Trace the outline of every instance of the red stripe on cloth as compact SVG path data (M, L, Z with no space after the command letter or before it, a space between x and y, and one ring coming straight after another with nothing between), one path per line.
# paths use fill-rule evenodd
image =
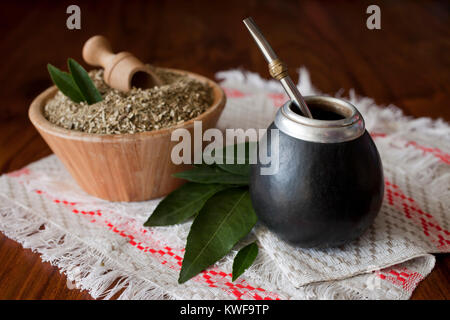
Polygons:
M9 173L5 174L10 177L19 177L23 175L28 175L30 174L30 170L26 167L23 168Z
M280 93L268 93L267 96L270 100L271 99L275 107L280 107L289 100L288 96L286 94Z
M246 94L239 90L235 89L226 88L222 87L227 97L232 98L241 98L246 96Z
M289 100L288 96L286 94L282 93L278 93L272 92L273 93L269 93L265 94L273 103L275 107L279 107L283 105L285 102ZM228 98L241 98L245 97L250 95L237 89L222 87L225 93Z
M399 186L385 179L386 192L385 196L389 204L396 207L399 211L404 213L406 217L420 226L425 235L442 251L448 251L450 243L448 236L450 236L450 232L442 228L434 217L421 209L413 198L405 195ZM199 281L199 277L210 287L216 287L222 289L239 300L243 296L255 299L280 299L276 293L267 291L262 288L255 288L247 284L245 280L240 280L235 283L230 282L231 274L228 274L215 268L203 271L201 275L196 276L193 280ZM160 264L167 265L171 268L177 267L178 271L181 265L182 257L173 253L173 249L166 245L163 249L156 250L152 248L144 243L134 241L135 237L140 237L137 234L133 235L124 231L119 229L106 219L100 221L108 228L122 236L130 239L129 244L141 251L150 253L161 257L166 254L178 261L169 265L168 260L162 260ZM393 269L379 274L379 278L389 281L400 286L406 290L412 291L415 287L423 278L421 274L403 268L401 272ZM102 211L100 210L86 212L79 209L74 208L78 203L66 200L55 199L47 195L45 195L55 203L69 207L74 214L93 215L102 216ZM42 195L46 193L41 190L35 190L35 194ZM264 292L263 297L259 296L255 291ZM88 220L93 223L98 223L98 220ZM184 252L185 248L181 248L177 251ZM142 234L147 233L147 230L143 229ZM205 278L205 274L209 276Z
M397 286L410 293L415 289L420 281L424 278L422 274L408 269L404 267L398 269L392 268L387 268L380 271L378 273L379 278L388 281Z
M438 148L431 148L420 145L417 142L413 141L409 141L406 146L413 146L418 149L424 151L424 153L430 153L434 155L434 156L438 158L443 162L447 164L450 164L450 154L448 154L444 152Z
M280 300L278 294L266 290L262 288L256 288L251 286L243 279L239 280L234 283L230 282L232 277L231 273L226 273L217 268L211 268L204 271L191 280L201 281L210 287L216 287L223 290L238 300L242 300L242 297L247 298L271 300ZM105 218L102 220L88 220L93 223L99 222L110 230L122 237L130 239L128 243L135 248L143 252L149 253L159 259L162 265L166 265L173 269L179 270L182 264L183 258L179 255L175 254L174 251L185 252L184 248L176 250L167 245L160 244L161 248L155 248L153 243L138 242L133 240L141 236L134 230L126 230L115 225L110 221ZM36 194L40 195L44 195L55 203L68 207L74 202L62 201L52 197L41 190L35 190ZM71 208L71 212L76 214L79 212L89 215L92 211L87 212ZM95 212L98 216L102 216L102 210L96 210ZM140 234L145 234L147 230L139 228ZM259 292L263 297L259 296L255 291ZM170 264L169 259L173 259Z
M394 207L399 211L404 213L405 217L414 222L437 248L442 252L446 252L450 250L450 232L441 227L436 219L430 214L422 210L413 198L406 196L398 186L385 179L385 196L388 204Z
M438 148L432 147L428 147L421 145L415 141L410 140L412 141L406 141L404 145L405 148L411 146L419 150L422 150L424 154L431 154L442 162L446 164L450 164L450 154L444 152ZM374 132L376 133L371 133L372 138L384 138L388 136L386 133L378 132Z

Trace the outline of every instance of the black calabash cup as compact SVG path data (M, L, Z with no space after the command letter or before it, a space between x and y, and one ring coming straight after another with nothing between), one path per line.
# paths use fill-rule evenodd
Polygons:
M272 174L262 174L262 168L267 167L258 156L258 163L251 165L250 191L252 203L260 221L281 238L294 245L302 247L330 247L343 245L359 237L373 222L381 207L384 190L384 180L381 160L375 144L366 130L362 116L352 104L337 98L322 96L308 96L305 100L312 113L314 120L300 115L295 104L288 102L278 110L274 121L268 129L266 134L267 140L260 140L259 147L263 145L260 141L268 141L264 144L268 157L273 160L278 157L278 168L273 168ZM278 144L272 146L277 140L272 137L275 133L270 129L278 129Z

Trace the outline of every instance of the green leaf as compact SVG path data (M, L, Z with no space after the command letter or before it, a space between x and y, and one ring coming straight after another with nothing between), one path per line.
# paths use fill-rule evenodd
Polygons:
M144 226L164 226L171 225L183 222L198 213L209 198L220 191L230 187L229 185L211 184L201 184L189 182L169 194L166 198L161 201L153 213L145 223Z
M220 168L228 172L239 175L244 176L249 176L250 174L250 165L248 164L217 164Z
M47 68L51 78L53 82L63 94L70 98L74 102L78 103L85 100L82 94L79 90L71 75L68 73L62 71L50 64L47 64Z
M223 148L220 152L215 150L213 151L213 155L218 154L223 159L221 164L217 163L217 166L226 171L231 173L245 176L249 176L250 172L250 152L256 152L257 142L246 142L245 143L230 145ZM238 155L238 151L241 153L242 147L244 151L245 150L244 154L240 154ZM233 152L233 156L229 156L230 150L234 151Z
M85 98L89 105L101 101L102 97L89 76L85 69L73 59L69 58L68 61L68 66L72 76L79 89Z
M185 171L174 174L173 176L187 180L192 182L203 183L214 183L225 184L244 185L248 185L249 181L249 177L247 176L237 175L223 170L214 165L208 166L202 166L196 167L190 170Z
M238 277L244 273L246 269L250 267L256 258L258 253L258 247L255 241L240 250L235 257L233 263L232 281L235 281Z
M183 283L191 278L226 255L240 239L244 237L250 232L257 220L257 217L253 209L250 198L248 189L244 188L231 188L219 192L208 200L195 219L191 227L187 240L186 249L178 282Z

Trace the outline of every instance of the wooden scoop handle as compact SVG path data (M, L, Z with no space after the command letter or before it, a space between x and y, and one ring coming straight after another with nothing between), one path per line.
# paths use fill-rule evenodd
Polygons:
M93 66L100 66L106 69L107 66L111 63L115 56L112 49L110 42L105 37L100 35L97 35L90 38L85 44L82 51L83 59L89 64Z
M113 88L126 92L130 90L132 85L144 88L150 88L156 85L158 86L162 84L161 80L146 66L138 59L129 52L122 52L115 54L112 49L110 42L103 36L97 35L90 38L85 44L82 51L83 58L89 65L103 67L104 71L104 79L107 84Z

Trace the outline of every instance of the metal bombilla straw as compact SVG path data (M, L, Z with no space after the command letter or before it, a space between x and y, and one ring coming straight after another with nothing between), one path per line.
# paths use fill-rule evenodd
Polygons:
M242 20L253 37L259 48L262 52L265 58L268 63L270 75L275 79L281 82L284 89L291 100L296 103L303 115L308 117L313 118L311 113L302 96L298 89L293 82L288 73L287 65L280 60L275 53L251 17Z

